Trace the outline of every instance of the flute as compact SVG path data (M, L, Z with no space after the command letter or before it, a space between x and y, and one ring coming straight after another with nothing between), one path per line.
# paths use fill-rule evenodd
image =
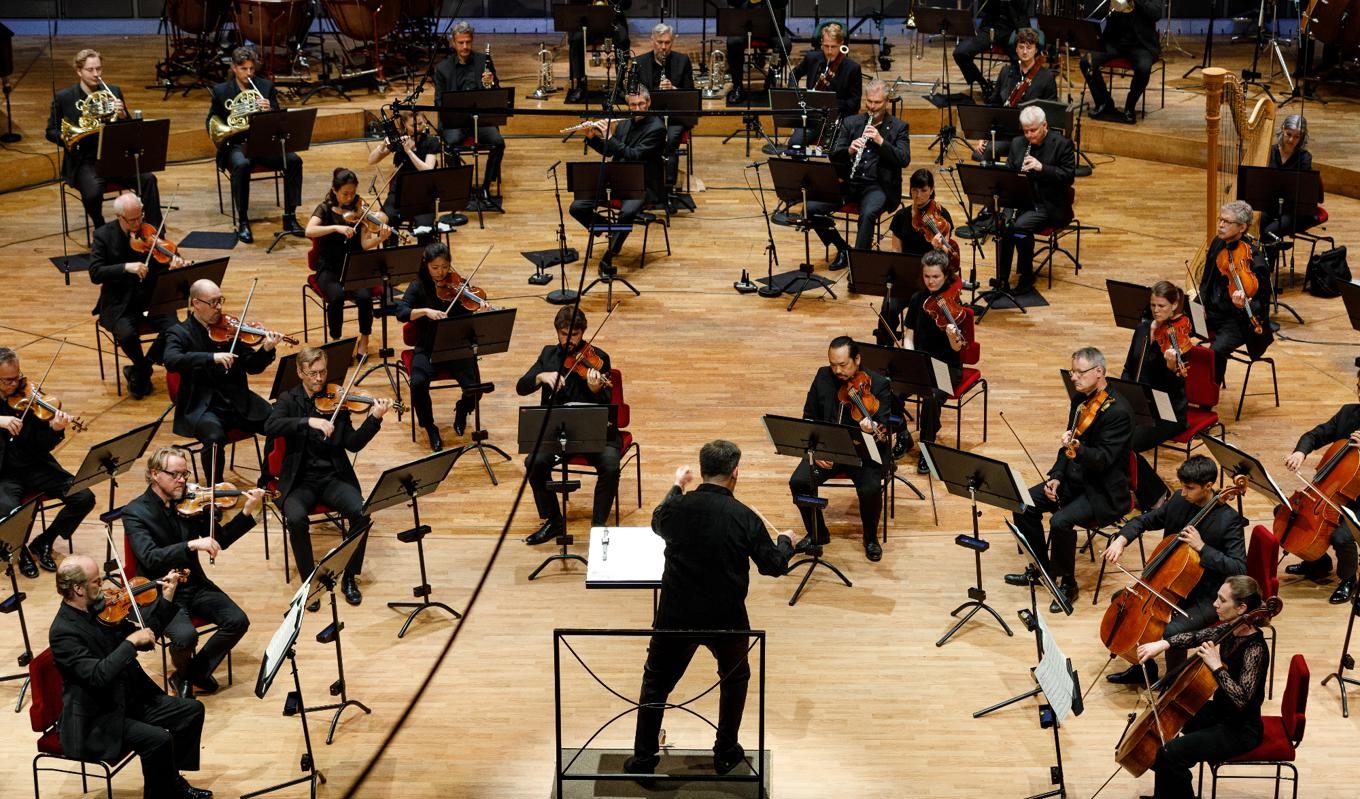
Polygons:
M627 120L623 118L611 118L603 120L587 120L575 125L561 129L559 133L567 133L583 129L588 126L592 126L597 122L603 122L607 125L613 125Z

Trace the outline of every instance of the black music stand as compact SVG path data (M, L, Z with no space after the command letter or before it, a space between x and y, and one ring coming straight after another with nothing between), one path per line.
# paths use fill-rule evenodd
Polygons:
M881 307L886 310L891 300L899 310L906 307L913 293L923 287L921 256L888 251L866 250L851 247L848 258L850 283L856 293L883 297L885 301ZM875 313L878 318L875 327L887 324L881 313Z
M831 163L772 158L768 162L773 185L777 196L786 206L801 204L803 216L789 216L786 223L803 232L805 245L805 260L799 265L798 272L783 285L779 287L782 292L794 294L786 309L791 310L809 285L820 287L835 300L837 296L832 288L832 281L814 274L810 256L810 230L835 224L828 218L812 218L807 215L807 201L839 204L843 200L836 166Z
M13 89L7 78L13 73L13 32L0 22L0 80L3 84L3 92L6 106L7 132L0 135L0 142L7 143L13 143L21 140L22 136L13 132L13 118L10 103L10 94Z
M388 318L395 314L394 294L397 287L418 278L424 246L417 244L346 253L341 275L342 288L346 295L354 291L381 287L380 304L376 314L380 319L381 332L380 361L368 367L357 379L355 385L361 384L374 371L382 371L388 379L397 402L402 401L398 375L400 371L397 365L388 361L395 355L395 349L389 345Z
M700 89L674 89L651 93L650 111L662 114L663 122L668 128L672 124L681 126L685 130L691 130L698 124L699 114L702 110L702 99ZM676 186L672 186L668 199L690 211L696 210L696 206L688 188L690 175L686 172L686 190L682 193L678 191ZM687 147L693 149L696 140L692 136Z
M456 316L434 322L431 360L435 363L470 358L479 361L481 357L508 351L516 316L516 309L510 308ZM453 450L453 462L466 453L474 451L478 454L493 485L499 485L486 454L486 450L492 450L508 461L511 457L498 446L485 443L490 434L481 426L480 401L483 395L494 390L493 383L480 383L473 386L462 386L462 391L472 397L474 426L469 443Z
M1349 613L1346 631L1337 668L1322 681L1321 685L1325 686L1334 679L1337 680L1344 719L1349 717L1347 685L1360 686L1360 680L1346 675L1346 671L1355 669L1355 659L1349 652L1351 642L1357 617L1360 617L1360 592L1353 592L1351 613ZM1353 536L1360 535L1360 521L1348 507L1341 505L1340 512L1341 524L1347 526Z
M27 595L19 590L14 562L25 543L42 499L40 495L13 510L0 521L0 560L5 562L5 571L11 582L12 595L0 603L0 614L17 613L24 647L24 651L17 659L17 664L23 671L10 675L0 676L0 682L23 679L15 706L15 713L20 711L29 683L29 675L26 667L31 662L33 655L23 607Z
M513 87L494 88L444 92L440 98L440 128L471 129L473 136L473 182L481 186L480 171L480 149L479 126L502 127L514 112ZM479 228L484 229L484 212L489 211L504 213L503 207L491 197L489 191L484 198L479 198L477 204Z
M323 644L335 643L338 678L329 687L329 695L339 697L339 702L305 708L306 712L334 711L326 741L327 745L332 743L338 722L345 708L353 705L369 715L372 710L359 700L348 698L344 672L341 635L345 625L339 619L335 588L361 543L368 535L371 526L360 530L345 538L319 561L305 584L306 596L310 599L324 590L329 593L332 622L315 635L317 642Z
M1149 317L1149 299L1151 290L1148 286L1110 279L1106 279L1107 290L1116 326L1125 329L1137 329L1143 320Z
M121 509L116 504L117 476L129 470L143 455L156 435L164 414L159 419L132 429L90 448L67 491L68 495L93 487L104 481L109 480L109 510L99 518L105 525L108 533L107 540L112 541L112 523L121 516ZM105 572L117 571L110 543L106 553ZM172 405L164 413L171 411Z
M314 107L303 109L280 110L260 112L250 116L250 126L242 140L242 150L248 159L279 157L279 169L286 167L286 154L309 150L317 111ZM294 235L285 230L279 230L265 253L270 254L284 236Z
M617 162L583 161L567 163L567 187L576 199L588 200L608 208L613 200L645 200L646 190L645 164L638 162ZM588 243L582 262L583 270L587 268L597 234L604 233L608 239L615 233L632 231L632 223L622 224L616 218L601 225L587 227ZM614 281L621 283L637 297L641 292L628 281L611 272L601 270L599 276L590 282L580 293L583 297L597 284L605 283L607 291L607 307L613 309L612 290Z
M951 47L941 46L941 84L942 92L934 89L923 98L940 110L940 130L928 147L933 150L938 144L939 152L934 161L938 164L943 164L947 153L955 143L957 134L953 122L953 109L957 103L972 102L971 93L954 95L950 90L949 67ZM961 10L923 7L918 3L915 11L916 31L918 36L938 35L943 39L953 36L956 42L963 37L971 37L977 34L972 11L968 9Z
M716 18L716 36L721 37L743 37L746 41L745 51L754 55L752 39L763 39L773 47L781 38L771 11L762 6L742 9L718 7ZM724 145L740 134L745 138L745 157L750 157L750 146L753 135L774 145L762 129L759 117L751 109L770 107L770 91L762 90L757 94L749 79L755 68L755 58L743 58L746 74L741 76L732 75L734 86L740 76L742 85L746 87L743 105L745 109L742 119L742 127L736 129L722 140Z
M554 27L555 31L569 35L575 32L581 32L583 53L590 45L593 31L595 40L607 38L614 25L615 13L613 7L607 3L601 5L569 3L559 3L552 6ZM587 105L591 99L588 90L581 101ZM580 79L585 86L587 79L583 73Z
M997 226L994 236L999 237L1011 234L1001 209L1026 206L1033 202L1033 189L1028 175L1011 168L978 166L970 164L959 164L956 168L964 191L970 201L991 207ZM1010 291L1008 286L998 285L992 289L979 295L979 300L986 300L986 305L974 304L975 322L980 323L995 304L998 297L1004 297L1023 313L1028 313Z
M401 198L398 211L402 219L413 219L417 215L432 213L437 220L440 210L452 214L460 212L467 208L473 179L473 167L464 165L423 171L409 171L398 174L396 190ZM441 229L441 221L435 221L432 226L435 234L453 231L453 225L444 225L445 229Z
M1345 309L1353 330L1360 331L1360 283L1353 281L1346 281L1338 284ZM1355 362L1356 367L1360 370L1360 357L1356 357Z
M188 305L191 286L199 280L206 279L220 287L223 283L226 270L229 264L229 257L221 257L185 265L177 269L153 272L149 274L150 285L148 289L147 315L176 315Z
M762 420L767 433L778 454L794 457L805 461L811 470L818 468L814 461L821 460L857 467L869 462L879 463L877 445L869 441L858 426L808 420L771 414L766 414ZM822 558L821 545L815 545L802 554L802 559L788 565L785 575L806 564L808 569L789 601L790 607L796 604L812 575L819 566L827 568L837 576L846 587L853 587L852 582L833 564ZM794 496L795 506L813 508L816 513L815 525L823 527L822 508L828 503L814 494L808 497ZM884 523L886 533L886 513Z
M1198 438L1204 443L1211 456L1220 465L1220 477L1246 475L1248 486L1255 489L1271 500L1272 506L1279 505L1290 511L1291 517L1297 516L1297 511L1288 500L1288 494L1281 488L1258 458L1218 438L1201 433ZM1238 497L1238 509L1240 514L1242 507L1242 498Z
M996 619L1008 636L1013 636L1013 632L995 609L986 603L987 593L983 586L981 554L991 546L980 534L978 500L994 507L1013 512L1023 512L1027 493L1014 470L1007 463L932 442L921 442L921 449L932 474L941 479L951 495L969 498L972 535L960 534L955 537L955 544L973 552L975 560L975 585L967 589L968 600L956 607L950 615L958 620L935 644L940 648L980 611L986 611ZM967 615L958 616L965 608L969 609Z
M105 125L100 131L97 152L98 161L96 168L99 175L106 179L115 179L122 176L134 176L133 188L140 195L142 174L165 171L170 121L166 118L154 120L132 120Z
M568 494L580 488L580 480L569 480L568 469L569 456L577 454L598 454L604 450L608 442L608 430L617 411L612 405L571 405L546 408L537 406L519 408L519 453L532 456L545 449L553 451L559 460L561 468L561 481L548 481L546 489L561 494L563 528L555 542L561 551L546 558L528 577L533 581L551 562L575 560L588 564L586 558L567 551L574 539L567 531L567 512Z
M1001 141L1008 151L1010 144L1014 137L1022 135L1022 127L1019 120L1022 109L1017 108L982 106L960 106L959 111L960 125L971 149L972 142L981 139L988 140L995 161L983 161L985 166L1002 160L997 151L997 142Z
M1297 229L1300 219L1313 217L1322 198L1322 187L1320 175L1316 170L1301 171L1276 169L1243 165L1238 167L1237 199L1246 201L1253 209L1272 209L1277 219L1283 216L1291 216ZM1282 258L1276 257L1273 278L1274 295L1272 300L1276 314L1281 307L1288 311L1301 325L1304 321L1296 310L1278 299L1282 292L1279 269ZM1262 246L1279 249L1283 241L1265 242L1262 230ZM1293 261L1291 256L1291 284L1293 279Z
M812 130L825 131L827 120L836 116L838 112L836 92L794 89L773 89L769 91L773 122L777 133L780 126L803 131L803 144L800 151L790 147L785 149L783 154L793 157L802 157L828 154L834 142L822 142L819 151L811 147L814 137L809 135Z
M241 799L251 799L305 782L311 785L311 798L315 799L317 783L325 784L327 778L316 768L311 738L306 716L307 709L302 699L302 689L296 661L295 644L301 628L309 586L305 583L290 601L282 623L273 635L262 656L255 689L256 697L263 699L271 687L285 657L291 665L294 687L285 700L283 716L298 715L302 723L305 751L300 759L300 769L304 775L264 789L243 795Z
M443 609L456 619L461 619L463 615L446 604L429 600L431 591L423 545L424 537L431 532L431 527L420 522L418 498L434 492L447 477L457 456L455 450L444 450L386 470L377 481L364 505L363 514L370 516L383 509L409 502L413 516L413 527L396 534L397 540L403 543L416 542L420 574L420 584L411 589L416 602L388 602L387 607L398 610L411 608L398 634L398 638L402 638L416 617L423 611L433 608Z
M318 348L324 353L327 372L327 382L342 382L353 362L353 349L356 339L352 336L326 343ZM271 402L276 399L283 393L300 384L301 380L296 370L297 353L292 353L278 357L274 378L268 398Z

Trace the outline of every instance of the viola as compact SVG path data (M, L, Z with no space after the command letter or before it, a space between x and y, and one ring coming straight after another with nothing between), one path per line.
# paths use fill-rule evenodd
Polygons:
M1158 686L1167 685L1166 690L1136 718L1125 732L1116 750L1116 762L1135 777L1143 775L1151 767L1162 744L1176 736L1190 719L1211 699L1218 688L1217 679L1197 654L1187 659L1182 667L1159 682ZM1216 644L1228 639L1240 627L1247 624L1257 627L1265 625L1283 609L1279 597L1272 597L1257 609L1246 613L1229 623L1223 624L1213 640Z
M1100 633L1102 642L1111 653L1135 664L1139 661L1136 653L1138 645L1160 639L1173 612L1170 602L1178 606L1198 584L1204 573L1199 554L1175 535L1165 536L1149 558L1138 582L1113 594L1101 622ZM1246 474L1233 477L1233 483L1213 495L1210 501L1186 523L1186 527L1196 526L1218 506L1233 501L1245 491L1247 483Z
M192 483L186 485L184 497L176 503L176 510L183 517L195 516L201 513L211 504L219 509L226 510L235 507L240 498L248 492L237 489L235 485L229 482L222 482L212 486L202 486ZM273 499L278 499L280 495L278 491L265 490L266 495Z
M1324 453L1311 485L1294 492L1289 499L1289 507L1282 505L1276 509L1273 530L1280 543L1282 549L1307 561L1315 560L1326 553L1332 533L1340 522L1339 506L1346 505L1360 496L1360 450L1347 438L1332 443Z
M575 351L568 355L564 361L564 369L567 374L575 374L583 380L588 380L588 373L592 370L599 372L601 381L605 387L613 387L608 375L602 371L604 366L603 358L594 350L590 343L584 341Z
M942 251L948 251L952 270L957 274L960 264L960 248L957 241L950 237L952 227L933 200L923 208L913 207L912 216L912 224L914 229L924 237L932 240L936 235L946 239L947 247Z
M454 270L450 270L444 279L435 283L436 294L441 301L451 303L457 302L459 306L471 312L492 311L501 309L488 302L486 293L483 289L471 285L466 281Z
M159 236L157 227L144 222L139 229L130 235L129 244L134 251L143 254L149 253L158 263L169 264L178 254L177 245L169 240Z
M1182 356L1190 352L1194 345L1191 339L1192 323L1188 316L1181 315L1164 323L1157 325L1153 332L1152 338L1162 353L1173 352L1175 357L1168 357L1168 364L1178 376L1185 378L1188 373L1188 368Z
M954 327L953 337L962 346L966 346L968 342L962 331L960 320L963 315L963 305L960 299L961 281L955 280L952 284L938 292L931 294L924 303L924 310L942 331L948 332L950 326Z
M230 343L235 338L238 328L240 332L239 339L242 343L253 346L258 344L264 340L265 336L273 332L264 328L256 322L248 322L242 323L239 318L223 313L220 320L217 324L207 327L211 341L220 344ZM279 333L281 340L292 345L300 343L294 338Z
M1228 278L1229 284L1233 290L1242 292L1247 299L1244 309L1254 333L1258 335L1264 334L1261 321L1253 310L1250 300L1256 293L1259 287L1259 282L1252 269L1253 254L1250 245L1240 240L1226 244L1216 256L1216 266L1223 275Z
M328 383L321 392L313 395L312 400L315 407L321 413L328 414L333 413L338 405L353 413L360 413L369 411L375 403L375 398L369 395L352 390L346 391L344 387L336 383ZM393 402L392 408L399 413L405 413L405 407L399 402Z
M837 398L841 404L850 406L851 417L856 423L866 418L872 419L879 408L879 400L872 392L872 381L869 375L862 370L856 372L850 379L842 383L837 392ZM873 422L875 440L886 441L888 435L886 427Z
M121 625L131 611L133 600L141 607L146 607L154 603L158 597L159 582L140 576L130 579L131 587L111 586L102 589L105 601L105 605L98 615L99 620L106 625L113 627ZM183 583L189 578L189 572L186 568L173 571L178 583Z
M62 405L59 399L43 392L37 386L32 386L26 377L21 377L14 390L5 400L10 408L21 413L27 412L36 418L45 421L51 421L55 416L56 411L61 410ZM83 432L86 428L85 423L79 418L73 418L69 425L74 432Z
M350 209L336 208L344 221L352 226L361 225L371 233L379 233L383 230L389 228L389 218L383 211L373 209L373 207L361 198L356 198L356 206Z
M1076 418L1071 430L1072 440L1064 449L1066 456L1070 459L1075 459L1080 436L1084 434L1099 415L1102 412L1112 405L1114 400L1107 391L1101 390L1092 394L1088 399L1076 412Z

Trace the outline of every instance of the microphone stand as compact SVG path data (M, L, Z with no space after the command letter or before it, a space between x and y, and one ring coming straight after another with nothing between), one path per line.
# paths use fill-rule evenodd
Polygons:
M765 249L767 256L767 284L757 289L757 294L762 297L769 298L782 296L783 291L773 283L773 268L778 265L777 249L773 234L769 210L763 192L763 185L760 175L760 165L769 163L757 161L749 166L755 169L757 180L757 195L765 222L767 231L767 243Z
M566 305L576 302L579 295L575 290L568 288L566 281L566 268L568 264L575 261L577 255L574 251L569 254L568 250L560 185L557 169L561 162L557 162L548 171L553 176L555 198L559 221L557 230L558 238L558 263L562 267L561 278L561 288L550 292L545 299L550 303L557 305ZM539 272L529 278L529 282L539 285L544 285L551 281L551 276L546 274L539 266Z

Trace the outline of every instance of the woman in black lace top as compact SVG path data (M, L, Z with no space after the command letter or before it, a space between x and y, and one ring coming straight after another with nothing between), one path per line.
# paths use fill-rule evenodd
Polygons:
M1149 659L1172 647L1193 648L1214 674L1219 686L1209 702L1187 722L1180 736L1161 745L1152 768L1156 773L1154 799L1192 799L1195 795L1192 785L1192 766L1202 761L1219 761L1248 751L1260 742L1262 735L1261 710L1269 661L1269 650L1259 629L1249 624L1239 628L1220 645L1211 642L1222 629L1217 625L1142 645L1138 649L1139 661ZM1237 575L1228 578L1220 588L1213 605L1221 622L1228 623L1262 605L1258 584L1250 577Z

